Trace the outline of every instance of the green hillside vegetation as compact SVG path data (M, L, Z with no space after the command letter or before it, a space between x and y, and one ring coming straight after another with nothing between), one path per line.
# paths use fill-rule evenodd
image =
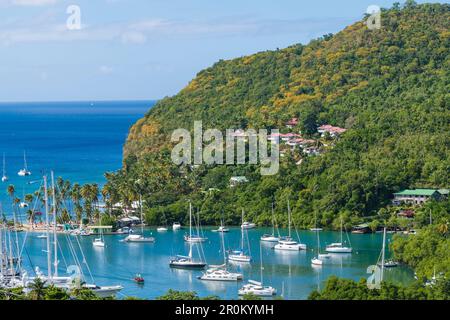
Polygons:
M408 187L448 187L450 163L449 133L450 113L448 107L450 87L449 80L450 8L448 4L416 4L410 0L402 9L397 5L382 12L382 26L380 30L369 30L362 19L334 35L327 35L306 45L299 44L280 50L264 52L228 61L221 61L202 71L177 95L163 99L131 128L124 150L124 168L116 173L109 173L105 195L110 203L122 202L129 204L143 194L145 201L147 222L154 225L169 221L186 221L187 199L191 199L200 212L203 224L218 224L223 215L227 224L239 222L241 208L245 208L248 220L261 224L271 224L270 207L274 200L278 222L286 224L286 201L290 199L296 227L311 227L316 213L321 226L339 226L339 216L343 216L348 226L374 216L390 203L392 193ZM295 163L301 155L288 153L282 159L279 175L262 177L256 165L180 167L173 165L170 159L172 130L179 128L192 129L194 120L203 120L203 128L258 128L279 128L288 133L283 123L293 117L299 117L299 125L291 131L301 131L308 137L317 137L316 126L327 123L347 128L347 132L323 155L304 158L300 166ZM244 174L251 182L235 188L228 188L229 177ZM214 187L221 191L209 191Z

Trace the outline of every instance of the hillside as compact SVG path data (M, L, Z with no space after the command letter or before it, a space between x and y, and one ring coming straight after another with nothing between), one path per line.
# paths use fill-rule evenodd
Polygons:
M450 71L450 4L431 4L417 5L410 1L404 8L395 7L382 11L382 29L370 31L362 20L333 35L327 35L306 45L297 44L282 50L264 52L228 61L221 61L201 72L177 95L163 99L131 128L124 150L124 170L108 175L110 198L129 202L137 198L136 194L143 191L149 206L147 216L150 223L159 223L164 215L169 220L182 219L186 213L186 199L191 198L201 209L205 223L217 223L223 211L229 223L239 220L239 208L244 207L255 222L270 223L270 203L275 199L279 221L284 219L286 199L290 197L296 222L300 226L311 226L316 212L322 225L336 224L336 217L342 213L347 220L373 215L388 204L392 193L403 188L417 186L448 187L450 166L449 113ZM222 166L179 169L170 162L170 133L177 128L192 128L194 120L202 120L205 128L285 128L284 123L293 117L300 118L295 131L301 130L307 137L318 137L314 127L327 123L349 129L334 145L320 156L308 157L288 153L283 159L279 175L261 178L256 166ZM251 182L237 188L228 189L228 179L234 175L246 175ZM216 193L202 193L212 187L222 189ZM139 189L131 181L142 180ZM296 164L299 156L304 158L300 166Z

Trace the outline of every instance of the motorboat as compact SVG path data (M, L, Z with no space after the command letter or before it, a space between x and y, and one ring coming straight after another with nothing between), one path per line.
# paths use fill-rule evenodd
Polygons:
M95 247L105 247L105 244L102 238L96 238L95 240L94 238L93 245Z
M146 237L142 235L133 234L129 234L124 240L124 242L135 243L151 243L155 242L155 238L153 237Z
M243 275L240 273L235 273L231 272L226 269L226 265L221 265L223 266L211 266L211 268L206 270L203 275L199 277L200 280L217 281L239 281L243 279Z
M256 227L256 224L254 223L247 222L243 222L241 226L242 229L252 229Z
M182 228L180 227L182 227L180 223L176 222L172 224L174 225L172 226L173 230L178 230Z

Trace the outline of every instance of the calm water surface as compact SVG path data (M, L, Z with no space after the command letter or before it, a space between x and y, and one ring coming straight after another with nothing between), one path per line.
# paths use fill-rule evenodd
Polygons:
M189 246L183 240L184 230L158 233L150 227L145 234L152 233L157 239L154 244L133 244L120 242L124 235L105 236L106 248L96 248L92 246L93 237L79 237L80 244L96 283L105 285L120 284L124 286L121 296L137 296L143 298L153 298L163 294L169 289L196 291L200 296L217 295L222 298L237 299L237 290L243 283L210 282L198 280L201 271L171 269L168 265L169 258L177 254L187 254ZM382 238L382 234L350 235L354 254L334 254L331 259L327 259L322 267L312 267L310 261L314 254L312 250L316 245L315 232L304 231L300 233L301 241L308 245L308 251L292 252L273 251L270 244L264 244L262 248L265 284L275 286L280 294L284 287L284 298L289 299L305 299L312 290L322 287L325 279L332 275L358 280L362 277L368 277L366 270L369 265L375 264L380 253ZM230 264L230 269L243 272L244 280L253 279L260 280L260 257L259 237L269 229L254 229L249 231L250 247L254 262L250 264ZM46 271L46 255L41 251L45 249L46 239L37 239L37 234L27 234L25 242L24 263L31 273L31 266L40 266L42 270ZM211 232L209 228L205 228L205 235L209 240L202 245L208 264L222 264L223 254L221 250L220 234ZM76 241L74 236L59 235L60 249L64 253L60 259L60 274L64 274L67 265L73 264L73 259L69 253L67 240ZM412 280L412 273L408 268L399 267L386 271L386 278L398 283L407 283ZM225 236L226 250L238 248L240 243L240 228L233 228ZM339 232L320 232L322 247L339 239ZM141 273L146 282L143 286L135 284L132 279L136 273ZM25 234L21 234L20 238L25 239ZM84 273L88 274L86 267ZM193 254L198 254L196 249Z

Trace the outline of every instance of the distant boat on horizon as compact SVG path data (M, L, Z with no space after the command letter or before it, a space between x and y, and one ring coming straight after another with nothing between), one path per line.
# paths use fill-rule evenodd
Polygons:
M20 170L19 169L18 175L22 177L29 176L31 175L31 173L28 169L26 157L26 153L24 150L24 168Z
M8 181L8 178L6 172L6 168L5 153L3 153L3 169L2 182L4 182Z

